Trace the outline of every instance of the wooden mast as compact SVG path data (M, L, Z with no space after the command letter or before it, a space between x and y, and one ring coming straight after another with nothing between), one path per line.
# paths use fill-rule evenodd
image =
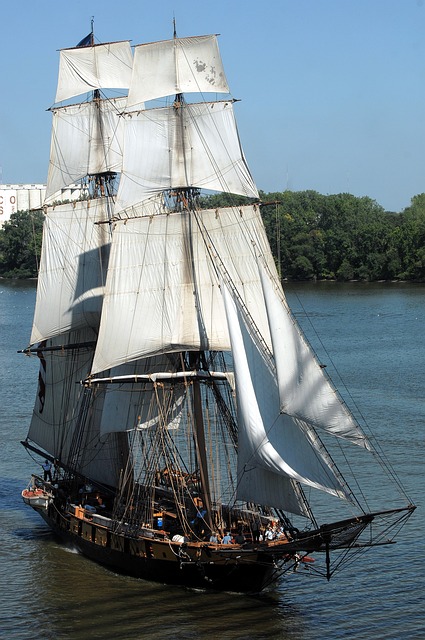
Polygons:
M202 519L212 531L212 510L206 449L201 388L199 379L195 378L192 383L192 390L194 421L194 441L200 476L200 496L206 513ZM177 207L185 208L190 213L194 205L194 196L197 190L192 187L187 186L178 188L174 191ZM177 120L177 137L182 147L184 159L185 137L183 131L183 111L185 104L183 95L179 93L175 95L174 110ZM195 291L195 297L197 297L192 240L192 222L191 215L188 217L188 264L192 272ZM199 370L203 356L202 352L188 352L190 369ZM205 335L205 329L202 318L198 317L200 335ZM177 40L176 21L173 17L173 40ZM201 509L200 504L197 509Z
M207 459L205 433L204 426L202 400L200 384L199 380L195 379L192 386L194 415L194 437L196 453L199 466L201 490L201 497L206 513L203 518L210 530L212 530L212 511ZM199 365L199 358L200 354L193 353L189 354L193 357L198 355L196 364Z

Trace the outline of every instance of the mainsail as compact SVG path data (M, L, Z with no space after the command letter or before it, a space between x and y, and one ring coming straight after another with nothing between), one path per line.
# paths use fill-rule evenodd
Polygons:
M122 166L123 126L118 114L125 108L127 97L107 98L98 91L105 88L128 87L131 79L132 57L130 45L128 41L102 45L82 46L61 51L56 103L95 89L91 101L65 106L52 108L53 118L50 160L46 193L42 251L35 311L30 343L40 359L39 385L28 439L43 449L68 471L109 486L118 486L122 465L120 461L128 448L126 441L120 434L103 435L101 427L105 392L87 390L78 383L90 373L101 315L103 296L110 251L110 222L112 211L111 184ZM83 185L84 200L61 202L61 190L77 182Z
M96 332L86 329L75 332L71 332L65 337L50 340L40 343L37 350L40 361L40 368L37 395L27 439L40 447L66 468L70 468L82 478L86 477L99 483L118 487L121 469L119 462L127 447L124 439L115 434L105 437L101 435L101 423L103 410L104 392L98 392L94 397L78 383L86 376L91 364L93 353L92 345Z
M219 269L226 269L266 340L271 344L262 296L254 247L266 255L270 268L274 268L272 256L266 253L267 241L258 206L249 206L216 210L205 209L193 215L187 211L143 217L120 221L115 224L99 336L92 373L97 373L126 362L157 354L182 350L229 350L230 343L222 296L219 288L220 274ZM115 335L112 345L109 335Z

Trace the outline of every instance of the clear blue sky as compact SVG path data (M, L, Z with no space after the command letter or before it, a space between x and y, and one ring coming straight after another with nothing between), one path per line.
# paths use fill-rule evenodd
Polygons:
M90 31L91 15L95 20L95 34L98 41L130 39L133 44L172 37L172 20L175 15L179 36L218 33L222 55L233 97L242 99L235 109L246 156L258 188L268 191L313 189L325 194L344 192L371 197L388 210L400 211L409 205L412 197L425 191L425 1L420 0L216 0L207 3L196 0L159 0L153 3L142 0L88 0L24 2L2 4L0 50L2 97L0 104L0 183L42 183L46 181L50 136L50 114L45 110L53 104L58 66L58 49L73 46Z

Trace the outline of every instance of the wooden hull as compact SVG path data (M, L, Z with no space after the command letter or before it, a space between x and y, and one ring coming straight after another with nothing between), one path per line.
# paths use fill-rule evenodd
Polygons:
M62 540L78 549L85 556L120 573L151 581L173 585L212 590L248 593L257 593L276 580L280 574L275 565L273 556L265 550L246 549L233 545L219 545L215 546L198 543L183 543L143 536L131 536L125 533L115 532L84 517L60 513L51 506L47 509L37 510L46 522Z

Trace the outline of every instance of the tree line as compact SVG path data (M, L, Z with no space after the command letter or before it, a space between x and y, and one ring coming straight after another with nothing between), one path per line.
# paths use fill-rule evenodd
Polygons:
M343 281L356 280L372 281L383 280L425 281L425 193L414 196L410 205L400 213L389 212L369 197L356 197L350 194L323 195L315 191L287 192L261 193L261 211L270 244L282 278L293 280L313 280L334 279ZM8 278L28 278L37 276L42 237L43 213L39 212L16 212L0 229L0 276ZM200 198L201 207L215 207L241 204L247 200L224 194Z
M369 197L357 197L347 193L332 195L323 195L315 191L309 190L298 192L288 191L272 193L260 192L262 204L261 211L270 244L282 278L293 280L315 280L334 279L343 281L358 280L368 281L395 280L425 281L425 193L413 197L409 206L400 213L389 212ZM218 206L231 204L227 196L215 195L205 199L205 206Z

